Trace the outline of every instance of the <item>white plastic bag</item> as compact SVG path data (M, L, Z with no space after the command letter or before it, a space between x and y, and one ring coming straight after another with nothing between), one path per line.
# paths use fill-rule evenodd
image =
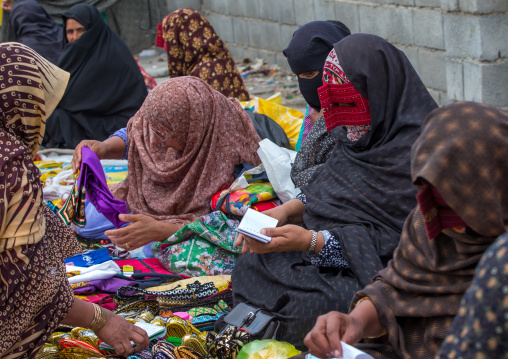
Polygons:
M295 186L291 179L290 173L292 164L294 161L297 153L294 151L279 147L268 139L265 139L258 143L260 146L257 152L262 162L267 174L268 178L279 198L283 203L295 198L300 192Z

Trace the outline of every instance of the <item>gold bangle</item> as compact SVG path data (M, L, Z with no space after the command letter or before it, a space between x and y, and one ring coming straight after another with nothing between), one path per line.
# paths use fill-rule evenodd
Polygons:
M94 305L94 317L92 323L87 327L92 331L97 334L105 325L107 320L107 313L108 311L104 308L103 308L96 304L92 304Z

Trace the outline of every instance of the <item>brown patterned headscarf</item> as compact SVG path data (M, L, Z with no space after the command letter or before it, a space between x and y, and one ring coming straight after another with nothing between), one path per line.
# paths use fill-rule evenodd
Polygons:
M203 79L214 89L220 92L227 97L237 98L241 101L249 100L249 96L242 78L228 49L206 18L193 9L184 8L175 11L163 19L163 36L168 57L169 76L173 78L180 76L194 76Z
M232 183L234 166L242 162L254 165L261 164L256 152L260 140L249 117L236 100L227 98L213 89L203 80L189 76L166 80L149 93L140 111L128 122L127 137L129 145L128 160L129 172L125 181L111 189L115 197L126 201L130 210L136 214L145 214L157 219L172 223L187 223L202 215L209 213L211 196ZM157 136L169 141L175 141L181 151L165 146Z
M33 244L41 239L45 231L45 223L41 205L42 201L42 185L39 179L40 173L33 161L44 135L45 121L55 108L63 94L70 75L52 64L27 46L17 43L2 43L0 49L0 180L0 252L24 244Z
M435 110L427 118L422 128L422 132L412 149L412 179L417 183L424 181L437 190L446 202L468 226L464 231L445 229L433 239L428 238L420 208L415 208L406 220L400 243L394 254L394 259L374 278L375 282L356 294L354 302L366 295L374 304L382 323L387 330L389 347L380 346L373 350L373 344L360 344L362 348L375 353L374 357L433 358L450 327L464 293L471 283L476 266L483 253L496 238L507 230L508 220L508 182L506 178L506 160L508 156L508 113L486 105L462 102Z

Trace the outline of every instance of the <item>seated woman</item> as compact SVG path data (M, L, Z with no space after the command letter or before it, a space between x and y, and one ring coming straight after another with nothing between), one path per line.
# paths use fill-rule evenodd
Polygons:
M58 66L70 73L70 81L65 93L57 108L47 122L46 134L43 145L51 147L75 148L83 139L93 139L101 141L117 130L126 126L127 122L141 106L147 94L147 89L138 66L126 45L105 23L96 8L87 4L77 4L63 14L64 23L65 45Z
M242 78L227 47L217 34L206 18L199 14L196 10L185 8L174 11L163 19L163 27L164 48L167 49L169 74L171 78L182 76L194 76L203 79L214 89L227 97L237 98L241 101L246 101L250 98Z
M10 12L10 24L16 41L21 43L31 48L52 63L56 64L60 56L62 48L63 34L60 27L56 23L40 4L35 0L18 0L14 1L8 0L2 0L2 6L5 11Z
M321 357L341 356L340 340L352 344L368 337L383 336L378 339L367 339L356 346L377 358L434 358L458 311L462 296L471 285L476 266L483 254L499 235L504 233L508 224L508 183L504 175L508 153L508 113L486 105L461 102L433 111L425 121L421 134L413 147L411 156L412 178L418 189L417 204L406 220L400 243L387 267L377 274L372 283L355 294L351 314L332 312L318 318L315 326L305 339L305 343L312 353ZM473 294L478 301L484 293L477 291ZM469 351L465 357L497 357L493 356L476 356ZM461 348L469 347L470 343L463 342ZM503 327L507 321L502 318ZM483 325L477 322L477 329ZM461 357L458 351L454 357Z
M2 89L0 94L4 100L0 102L0 172L0 289L0 358L32 358L60 323L92 329L100 339L113 346L119 355L127 356L148 346L149 340L146 332L117 315L94 304L75 298L67 278L64 259L81 252L81 248L71 231L44 205L40 172L33 162L44 133L44 122L54 109L62 96L70 75L48 62L31 49L18 43L2 43L0 47L0 63ZM137 344L135 350L130 343L131 340Z
M81 162L81 147L88 146L102 159L121 158L128 153L128 174L126 180L110 189L115 197L126 201L132 215L121 215L120 219L131 224L123 228L105 232L113 242L121 247L130 250L154 241L164 241L184 225L203 215L210 213L210 201L213 195L231 184L234 179L233 172L235 165L243 162L258 166L261 162L256 152L260 140L249 117L236 100L227 98L213 89L204 81L196 77L186 76L168 80L160 84L150 92L141 108L129 122L125 139L114 136L103 142L88 140L81 143L76 149L73 160L73 169L77 170Z
M397 245L405 218L415 204L414 191L411 187L409 150L417 137L425 116L437 106L404 54L386 41L374 35L353 34L336 43L325 65L324 86L320 88L320 101L323 106L327 129L338 140L332 155L317 171L309 184L302 187L302 196L265 213L279 219L278 228L266 229L266 234L272 238L270 243L265 244L246 237L239 237L238 244L244 239L244 250L254 252L240 256L232 274L234 303L247 302L267 309L286 321L288 329L282 339L302 348L304 335L311 329L317 316L331 310L346 311L355 292L369 283L377 271L385 267ZM306 228L295 225L304 224Z
M350 34L349 30L343 23L328 21L314 21L304 25L294 32L293 36L288 46L283 52L293 73L298 76L300 91L310 107L309 113L304 120L305 127L301 145L291 170L291 178L296 187L300 187L308 183L318 167L323 165L330 156L337 142L336 138L327 132L319 101L318 88L323 85L323 66L328 55L333 48L333 44L338 42Z

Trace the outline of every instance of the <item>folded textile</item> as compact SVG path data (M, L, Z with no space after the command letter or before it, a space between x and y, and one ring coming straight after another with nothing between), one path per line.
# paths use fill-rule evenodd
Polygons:
M66 265L66 270L69 277L68 279L70 284L95 280L107 279L112 277L120 273L120 267L113 261L111 260L106 262L88 267L81 267L73 265Z
M152 248L154 255L170 272L193 277L207 275L231 274L237 258L241 251L241 247L235 246L236 230L239 221L228 219L221 211L217 211L198 218L193 222L185 226L169 238L162 242L156 242Z
M277 198L274 189L268 180L266 172L263 166L254 167L243 164L244 170L230 186L214 195L211 200L211 208L215 211L219 210L223 212L239 216L243 216L248 208L265 201L269 201ZM269 208L277 206L273 204ZM234 168L237 170L238 166Z
M108 249L102 248L84 253L78 254L71 257L65 259L65 263L80 267L88 267L106 262L111 260L111 256L109 254Z

